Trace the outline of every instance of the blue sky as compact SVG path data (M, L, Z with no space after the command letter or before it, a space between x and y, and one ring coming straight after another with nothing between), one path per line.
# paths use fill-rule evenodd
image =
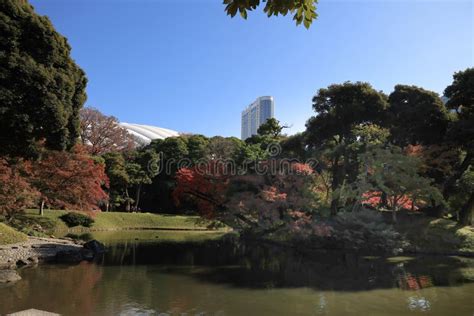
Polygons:
M295 26L290 16L268 18L260 11L249 14L248 20L227 17L221 0L30 0L39 14L49 16L57 30L69 39L74 59L85 71L89 80L87 105L96 107L106 114L115 116L122 121L160 126L183 132L200 133L206 135L240 136L240 112L258 96L271 95L275 97L275 115L281 122L292 125L289 134L304 130L305 121L312 115L311 100L319 88L346 81L368 81L377 89L390 93L396 83L417 85L441 93L450 82L453 72L474 66L474 8L471 0L428 1L424 0L321 0L318 6L319 17L309 30Z

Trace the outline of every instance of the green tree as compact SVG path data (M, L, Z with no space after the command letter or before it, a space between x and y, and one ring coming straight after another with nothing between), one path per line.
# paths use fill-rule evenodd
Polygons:
M162 164L165 171L170 173L171 176L174 176L178 163L189 156L188 146L188 142L187 138L183 137L170 137L163 140L153 140L148 147L157 153L161 155L162 159L163 160L159 162Z
M247 18L247 11L255 10L262 2L265 3L264 11L268 17L281 15L285 16L289 13L293 14L293 20L295 20L297 25L303 23L306 28L309 28L313 20L317 18L316 8L317 0L224 0L225 8L227 14L233 17L238 13L245 19Z
M47 17L37 15L30 4L25 0L2 0L0 4L0 32L1 36L0 47L0 154L36 156L38 141L44 140L47 148L60 150L73 147L79 136L79 111L86 99L85 89L87 81L83 71L77 66L70 56L71 49L65 38L55 31L51 23Z
M403 201L409 200L413 202L417 200L420 201L442 203L443 199L441 193L438 189L432 186L432 180L421 176L418 173L420 162L417 158L405 155L399 147L393 146L386 148L374 147L359 156L361 163L361 172L355 184L354 188L357 192L358 200L355 204L360 204L367 192L380 192L385 195L389 207L392 211L392 215L393 221L396 221L396 214L403 206Z
M239 151L243 143L243 141L235 137L227 137L215 136L210 138L206 153L206 158L210 160L220 159L221 160L226 160L235 159L239 153Z
M103 157L105 164L105 170L107 175L109 179L109 202L106 208L107 212L110 208L114 209L118 207L126 202L125 192L128 186L130 181L130 177L127 171L127 164L125 159L122 153L116 152L105 153Z
M455 121L451 125L448 132L448 137L450 141L458 146L463 152L463 157L455 167L455 171L452 176L447 179L443 189L443 195L447 198L456 193L456 183L462 178L464 173L472 166L474 157L474 68L469 68L465 70L455 73L453 77L453 83L445 89L444 95L448 98L447 107L456 112L457 116ZM461 209L459 214L461 224L467 224L472 223L474 208L474 190L468 194L466 203Z
M270 136L274 138L278 138L281 134L283 129L287 128L287 126L285 126L281 125L279 121L274 118L269 118L268 120L259 127L257 131L258 135L265 136Z
M281 140L282 155L287 158L295 158L299 159L303 161L307 158L308 152L306 148L306 141L304 133L298 133Z
M371 124L381 124L384 120L385 112L388 106L387 98L384 94L373 89L370 84L361 82L346 82L342 84L335 84L319 90L317 95L313 99L313 108L317 115L309 119L306 125L307 144L312 148L320 151L324 150L328 151L327 160L330 167L332 180L331 187L332 191L338 190L351 170L353 174L357 174L357 160L349 146L358 140L356 127ZM335 215L339 206L338 195L333 195L331 203L331 214Z
M420 144L427 145L439 143L444 138L449 121L449 117L448 112L437 93L414 86L400 85L396 85L394 91L390 94L389 99L390 106L389 111L388 124L390 128L392 142L400 146L413 145Z
M197 161L205 156L206 151L207 147L209 144L209 139L206 137L202 135L191 135L185 138L187 138L187 152L188 152L187 156L191 161L192 163L196 163Z
M136 151L132 157L132 161L126 166L127 172L130 178L130 184L134 185L135 192L135 196L134 203L135 201L134 209L137 210L139 209L139 205L140 199L142 192L142 188L144 184L151 184L154 177L158 174L159 170L159 155L155 151L147 149L149 150Z

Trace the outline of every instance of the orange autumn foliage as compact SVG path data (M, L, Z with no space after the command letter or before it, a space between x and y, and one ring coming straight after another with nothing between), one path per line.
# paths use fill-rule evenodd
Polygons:
M108 186L108 179L105 172L105 166L101 163L96 162L90 157L82 146L76 145L71 152L59 151L47 151L43 153L42 159L32 163L31 167L33 175L33 184L41 194L41 199L47 203L50 207L65 209L88 211L99 209L100 203L108 200L108 195L102 188Z

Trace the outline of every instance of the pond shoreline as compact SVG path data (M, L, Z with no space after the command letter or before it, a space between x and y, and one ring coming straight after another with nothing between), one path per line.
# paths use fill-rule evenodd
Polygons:
M100 243L94 240L85 243L68 239L29 237L26 241L0 246L0 283L9 283L19 281L21 278L17 271L20 268L38 265L40 263L48 263L52 262L56 263L75 264L84 261L92 261L99 255L103 254L105 250L104 246Z
M55 231L55 233L61 233L65 232L72 233L78 233L101 232L106 232L110 231L111 232L120 231L141 230L145 230L168 231L186 231L209 232L228 232L221 229L199 228L185 228L175 227L177 228L171 227L129 227L107 228L96 228L92 227L90 228L71 228L66 231L60 230ZM230 232L231 230L227 231Z
M0 269L10 269L28 265L33 265L42 262L47 262L56 258L58 252L65 251L79 251L83 249L83 245L68 239L33 237L28 237L28 240L21 242L12 244L2 245L0 247Z

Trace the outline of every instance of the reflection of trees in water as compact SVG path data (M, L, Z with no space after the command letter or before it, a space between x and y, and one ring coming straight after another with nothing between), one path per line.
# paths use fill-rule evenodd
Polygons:
M7 313L27 309L34 307L38 309L65 313L57 309L63 306L72 306L83 315L90 315L97 309L97 305L101 298L97 295L90 294L102 278L103 274L103 268L99 266L90 264L85 262L76 266L65 267L52 265L40 269L34 268L28 268L22 271L23 279L7 289L9 292L7 296L2 296L2 301L0 313L3 311ZM58 269L60 276L62 277L58 277Z
M160 265L169 272L191 275L204 281L227 284L238 287L257 288L306 287L344 291L358 291L382 288L398 287L403 290L414 290L439 285L451 285L470 280L464 277L463 270L474 271L474 260L465 261L454 258L416 258L407 262L397 264L388 262L385 258L375 258L367 259L356 254L327 251L315 252L302 254L291 249L270 245L233 239L225 239L194 243L167 243L153 244L127 243L114 245L107 254L104 263L108 265L139 264L155 264ZM185 269L191 266L201 266L207 268L199 269Z
M67 315L90 315L99 310L107 310L107 315L115 315L128 310L129 314L147 313L146 308L153 307L156 313L166 312L177 314L185 311L193 315L205 310L219 311L223 306L237 314L241 311L249 311L238 304L248 301L256 291L245 291L251 289L309 288L323 291L313 292L309 295L318 294L309 299L300 301L305 307L322 314L328 313L328 308L336 310L341 298L359 295L364 300L362 304L370 304L372 296L363 292L367 290L397 288L408 291L383 292L381 302L389 297L410 310L419 311L436 310L436 290L420 291L432 285L452 285L467 281L466 275L474 275L473 260L454 258L420 258L392 264L383 258L365 258L353 254L329 252L315 252L311 254L302 254L288 249L262 244L238 241L220 240L210 242L145 244L134 241L115 245L109 249L102 261L91 264L86 263L75 266L46 266L22 271L24 279L8 289L1 289L0 313L33 307L57 312ZM466 295L462 287L453 287L449 292L461 296ZM285 299L285 291L271 290L273 297ZM221 289L226 289L224 294L217 299ZM270 302L262 299L262 306ZM227 292L229 288L235 291Z

